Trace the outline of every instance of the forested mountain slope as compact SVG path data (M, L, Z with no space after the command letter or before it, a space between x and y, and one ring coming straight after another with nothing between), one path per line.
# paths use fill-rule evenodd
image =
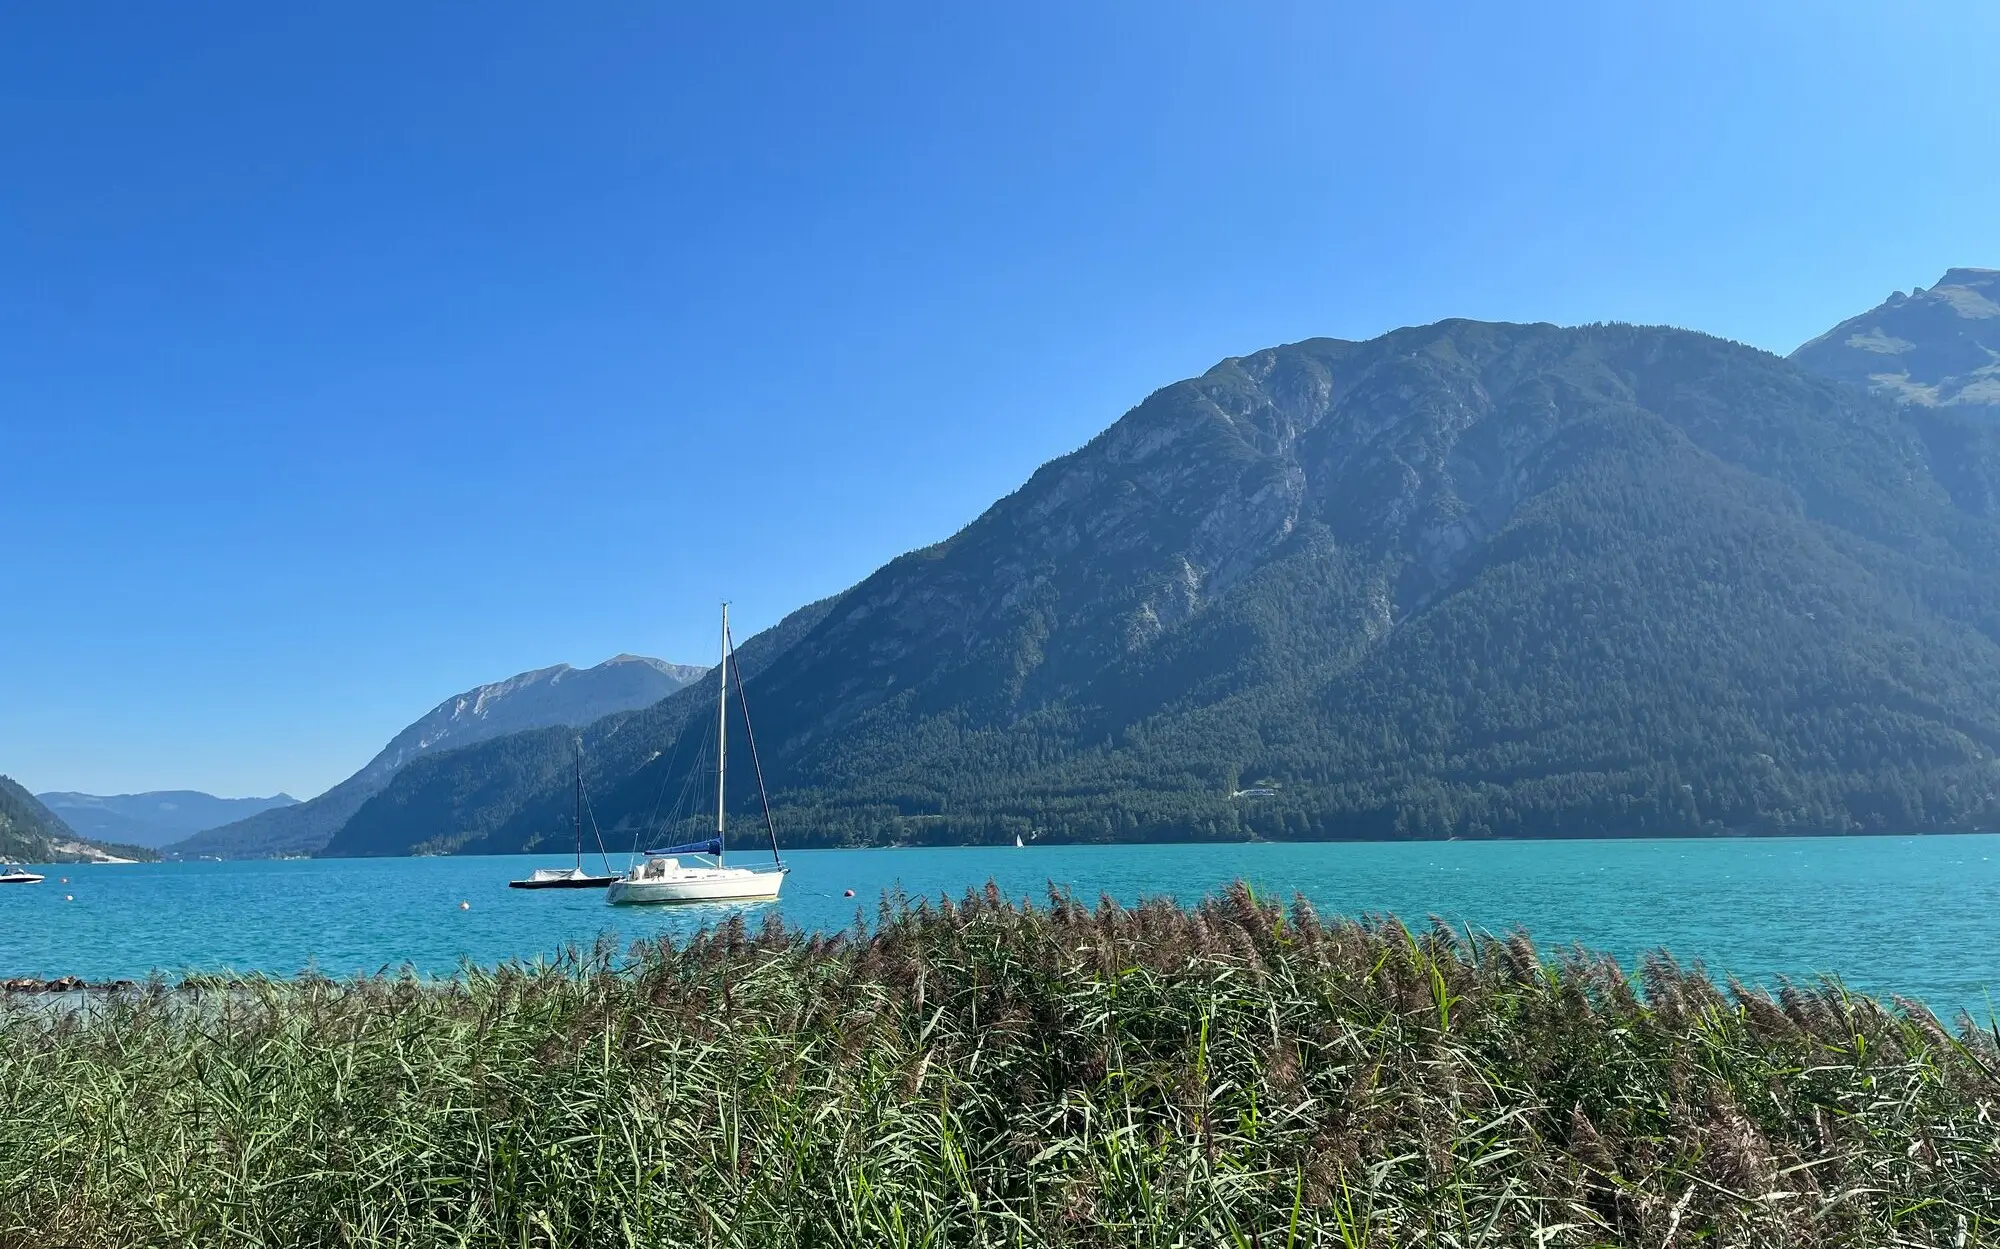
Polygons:
M2000 821L2000 531L1976 498L1995 484L1980 465L1945 464L1905 411L1762 352L1685 331L1624 326L1498 325L1453 321L1357 343L1317 339L1240 358L1157 392L1087 446L1052 463L953 538L901 558L765 639L748 689L782 828L795 844L996 839L1039 828L1048 839L1683 834L1738 830L1968 829ZM329 853L519 849L559 830L562 742L522 735L432 757L406 770L342 828ZM650 825L698 756L713 679L591 736L596 811L622 832Z

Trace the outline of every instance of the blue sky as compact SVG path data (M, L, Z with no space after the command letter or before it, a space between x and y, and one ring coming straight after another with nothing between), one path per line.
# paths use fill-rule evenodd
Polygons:
M15 5L0 15L0 765L34 789L317 793L445 695L527 668L635 652L706 663L715 601L733 598L742 636L957 527L1157 387L1231 355L1315 335L1359 337L1446 317L1685 324L1780 351L1952 265L2000 265L2000 137L1991 69L2000 5L1923 5L750 4Z

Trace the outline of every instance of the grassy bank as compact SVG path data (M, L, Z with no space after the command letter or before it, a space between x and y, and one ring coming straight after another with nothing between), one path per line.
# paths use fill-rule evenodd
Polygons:
M1993 1035L1816 985L1771 998L1719 988L1661 958L1630 983L1608 959L1541 956L1527 943L1318 919L1237 893L1200 907L1020 906L989 896L887 910L877 931L828 939L733 924L687 946L582 958L560 968L478 973L441 985L391 980L269 983L118 995L81 1013L15 1002L0 1024L0 1241L51 1246L996 1245L1943 1245L2000 1243L2000 1044Z

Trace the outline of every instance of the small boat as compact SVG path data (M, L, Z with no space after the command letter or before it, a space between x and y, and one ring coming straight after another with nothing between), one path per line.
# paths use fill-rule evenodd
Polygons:
M1024 843L1020 835L1017 833L1014 840L1014 844L1016 848L1024 848Z
M575 863L573 867L535 869L528 878L509 881L510 887L520 889L564 889L605 888L620 878L609 870L610 864L606 859L606 874L592 874L583 867L582 827L584 808L581 767L581 751L579 742L575 765L575 809L573 819L575 842ZM600 838L600 858L604 854Z
M749 722L741 675L736 666L726 604L722 608L722 658L717 670L719 683L715 827L714 835L705 840L646 851L644 861L608 887L606 901L614 905L776 901L789 868L782 861ZM732 672L763 805L773 864L756 868L733 867L726 864L726 783L728 700Z
M31 872L18 866L7 865L0 869L0 884L34 884L44 882L45 876Z

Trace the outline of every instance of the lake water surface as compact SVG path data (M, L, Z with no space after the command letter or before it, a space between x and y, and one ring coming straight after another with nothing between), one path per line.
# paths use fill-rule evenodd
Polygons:
M1435 843L1342 843L802 851L786 856L794 868L778 909L796 927L841 929L896 885L912 895L960 894L993 878L1009 895L1042 897L1051 881L1093 901L1101 892L1125 902L1164 894L1192 902L1241 876L1261 892L1306 895L1324 916L1393 912L1415 926L1431 916L1498 932L1525 927L1544 949L1576 941L1627 960L1657 947L1752 983L1833 972L1859 991L1921 998L1945 1018L1964 1008L1984 1023L2000 998L2000 835L1934 837ZM142 977L155 969L349 973L409 965L423 972L449 972L465 961L533 960L612 931L620 941L690 932L723 914L715 908L609 908L599 891L510 891L506 882L552 860L530 856L51 867L45 885L0 887L0 976Z

